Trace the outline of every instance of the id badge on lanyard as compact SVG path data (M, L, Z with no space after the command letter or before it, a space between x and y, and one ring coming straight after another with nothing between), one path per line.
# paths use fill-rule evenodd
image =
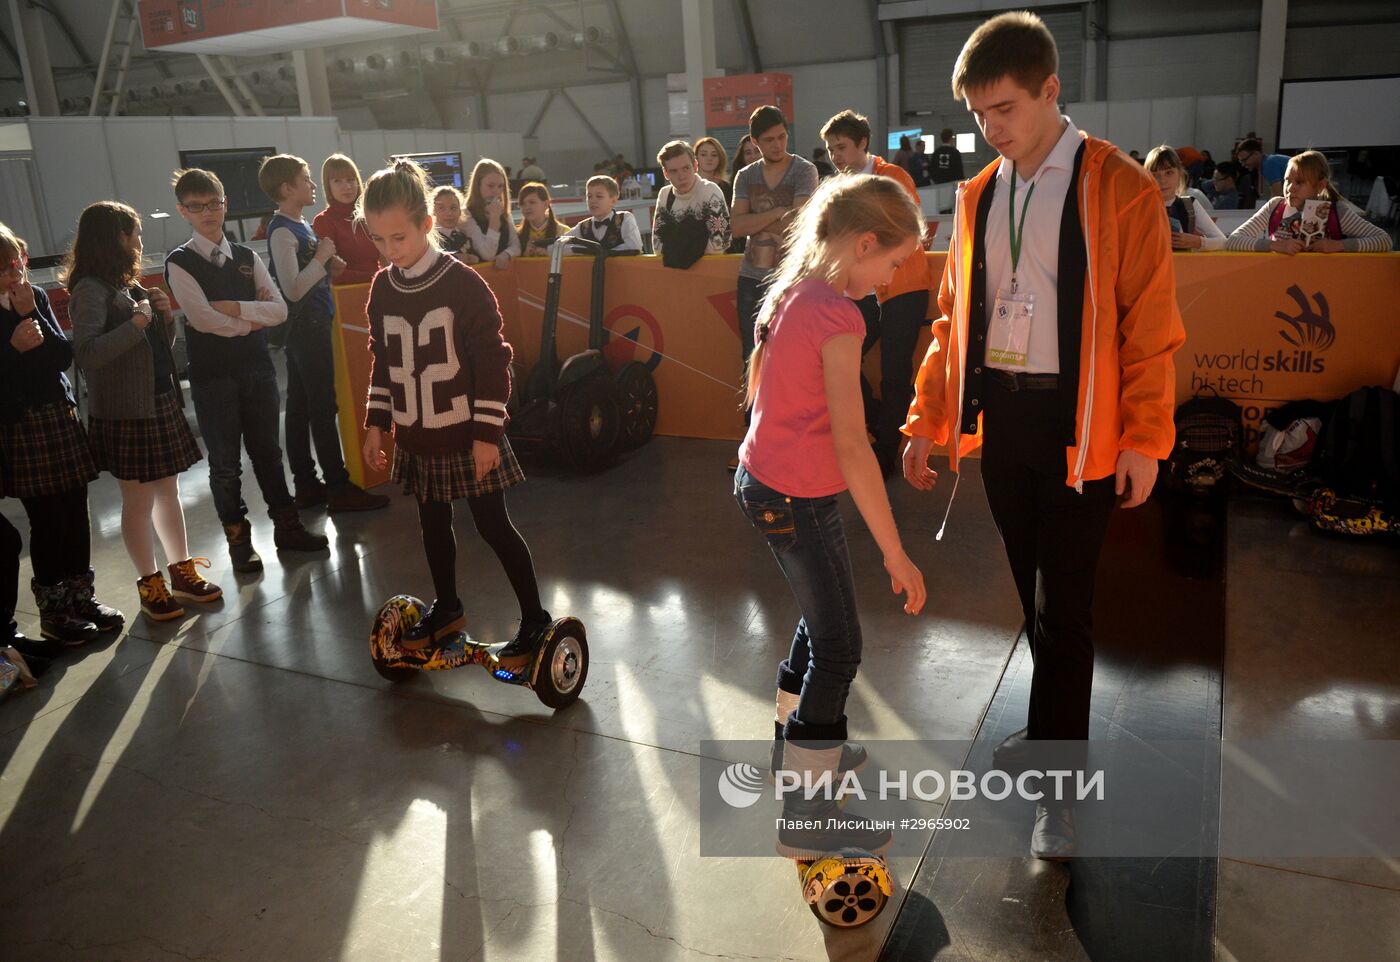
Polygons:
M1011 291L998 290L992 311L987 340L987 362L998 367L1019 370L1024 369L1027 363L1031 324L1034 310L1034 295L1029 292L1017 292L1014 287Z
M1016 183L1016 174L1013 166L1011 177L1011 195L1008 201L1010 225L1009 237L1011 250L1012 282L1010 290L998 289L993 306L988 328L986 361L991 365L1006 369L1023 370L1027 365L1031 328L1034 312L1034 294L1018 290L1017 275L1026 215L1035 187L1034 182L1027 192L1022 208L1019 231L1016 221L1014 204Z

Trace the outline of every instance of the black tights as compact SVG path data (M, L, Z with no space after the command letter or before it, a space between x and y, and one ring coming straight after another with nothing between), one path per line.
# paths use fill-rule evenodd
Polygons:
M21 498L30 523L30 555L35 580L44 585L57 584L66 578L86 574L90 567L90 535L87 490L85 486L57 494Z
M549 621L549 615L542 607L531 556L527 545L510 520L503 491L466 499L477 531L499 560L513 588L520 606L522 620L526 622ZM418 507L424 547L438 602L447 607L455 607L458 600L455 572L456 556L456 541L453 529L453 508L451 502L419 501Z

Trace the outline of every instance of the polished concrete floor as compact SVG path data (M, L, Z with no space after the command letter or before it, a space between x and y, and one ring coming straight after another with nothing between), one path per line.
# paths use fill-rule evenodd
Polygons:
M771 731L773 667L787 646L795 609L773 561L729 498L728 443L658 439L604 474L578 480L526 462L532 479L512 493L512 513L533 549L548 607L587 623L593 663L581 702L556 715L528 693L470 668L389 687L370 667L365 636L372 611L390 593L429 591L412 501L396 496L388 512L332 519L308 511L307 523L331 536L329 553L277 556L254 488L254 536L268 566L262 577L236 579L229 570L201 464L183 478L192 549L211 558L226 600L168 626L142 619L118 527L118 495L109 478L91 486L99 593L129 613L127 634L75 654L35 690L0 702L0 960L526 960L875 959L899 914L897 903L862 931L825 930L805 908L787 860L700 858L697 843L698 752L701 739L761 738ZM1231 516L1223 700L1212 709L1227 738L1322 732L1339 738L1400 738L1399 566L1395 551L1315 539L1280 512L1247 506ZM930 606L918 620L901 615L868 535L852 526L867 653L848 708L856 739L974 739L998 696L1026 668L1012 587L972 464L943 542L932 540L947 496L890 488L906 540L929 580ZM1218 864L1215 946L1220 960L1400 958L1400 870L1394 860ZM1133 957L1091 952L1071 937L1027 941L989 911L957 923L959 901L1011 898L981 886L950 894L939 909L950 930L918 957L959 960ZM459 511L460 569L472 632L489 640L506 636L516 615L508 585ZM1026 860L1017 884L1038 887L1046 933L1070 927L1064 872ZM1256 601L1264 589L1300 599L1282 627ZM893 863L901 884L919 875L918 858ZM38 630L28 594L21 597L21 627ZM25 529L14 501L2 508Z

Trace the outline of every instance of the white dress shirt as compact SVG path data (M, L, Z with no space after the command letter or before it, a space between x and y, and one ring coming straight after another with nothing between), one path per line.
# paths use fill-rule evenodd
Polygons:
M269 244L269 253L277 272L278 278L282 279L284 296L298 302L307 295L328 273L325 263L313 257L303 269L298 264L299 239L290 229L282 228L271 232Z
M1017 226L1021 228L1022 207L1033 184L1034 192L1026 209L1017 276L1018 291L1035 295L1026 365L1017 369L1030 373L1059 373L1057 298L1058 262L1061 218L1077 151L1083 141L1074 123L1064 116L1065 127L1058 141L1029 182L1017 177L1015 203ZM989 212L985 239L987 308L989 316L998 292L1012 290L1012 264L1008 218L1013 162L1003 157L996 174L998 179ZM987 367L1000 367L988 361Z
M629 209L620 212L622 216L620 227L621 241L616 250L621 251L633 250L642 251L642 241L639 227L635 217ZM570 228L566 236L581 236L585 238L600 241L606 235L610 220L617 211L600 221L590 217Z
M521 254L519 237L512 228L506 248L498 253L500 237L500 227L499 220L492 220L490 229L483 231L469 212L465 212L457 228L463 231L468 239L468 246L463 249L463 253L472 253L484 262L493 261L502 253L514 258Z
M254 285L257 293L268 292L273 296L270 300L239 301L239 317L231 317L213 309L198 282L184 269L173 263L167 265L168 280L175 299L190 325L200 332L228 337L244 336L252 331L254 322L264 327L279 325L287 319L287 306L262 260L253 252ZM221 236L218 246L196 232L185 246L212 263L216 249L225 263L233 257L228 238Z

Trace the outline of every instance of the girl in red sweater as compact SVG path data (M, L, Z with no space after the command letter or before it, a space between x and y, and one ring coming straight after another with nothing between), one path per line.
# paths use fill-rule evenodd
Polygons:
M529 550L507 514L504 491L525 478L504 435L512 350L502 337L502 321L494 295L475 271L433 246L434 222L428 210L428 181L424 171L410 160L401 160L371 176L361 201L361 216L374 243L390 266L374 277L367 307L373 363L367 407L364 459L378 471L386 465L382 434L392 428L396 442L391 476L417 497L423 542L437 597L425 616L405 633L404 647L422 649L449 639L464 627L465 612L456 590L452 500L466 498L477 530L498 557L521 604L520 632L498 655L502 666L514 672L528 664L551 617L543 608Z
M323 164L321 176L323 194L327 199L328 206L313 218L312 227L317 237L333 239L338 256L347 264L338 274L333 275L333 283L344 285L368 283L381 266L378 251L362 223L356 222L356 205L363 187L360 172L352 159L345 155L337 153L329 156Z

